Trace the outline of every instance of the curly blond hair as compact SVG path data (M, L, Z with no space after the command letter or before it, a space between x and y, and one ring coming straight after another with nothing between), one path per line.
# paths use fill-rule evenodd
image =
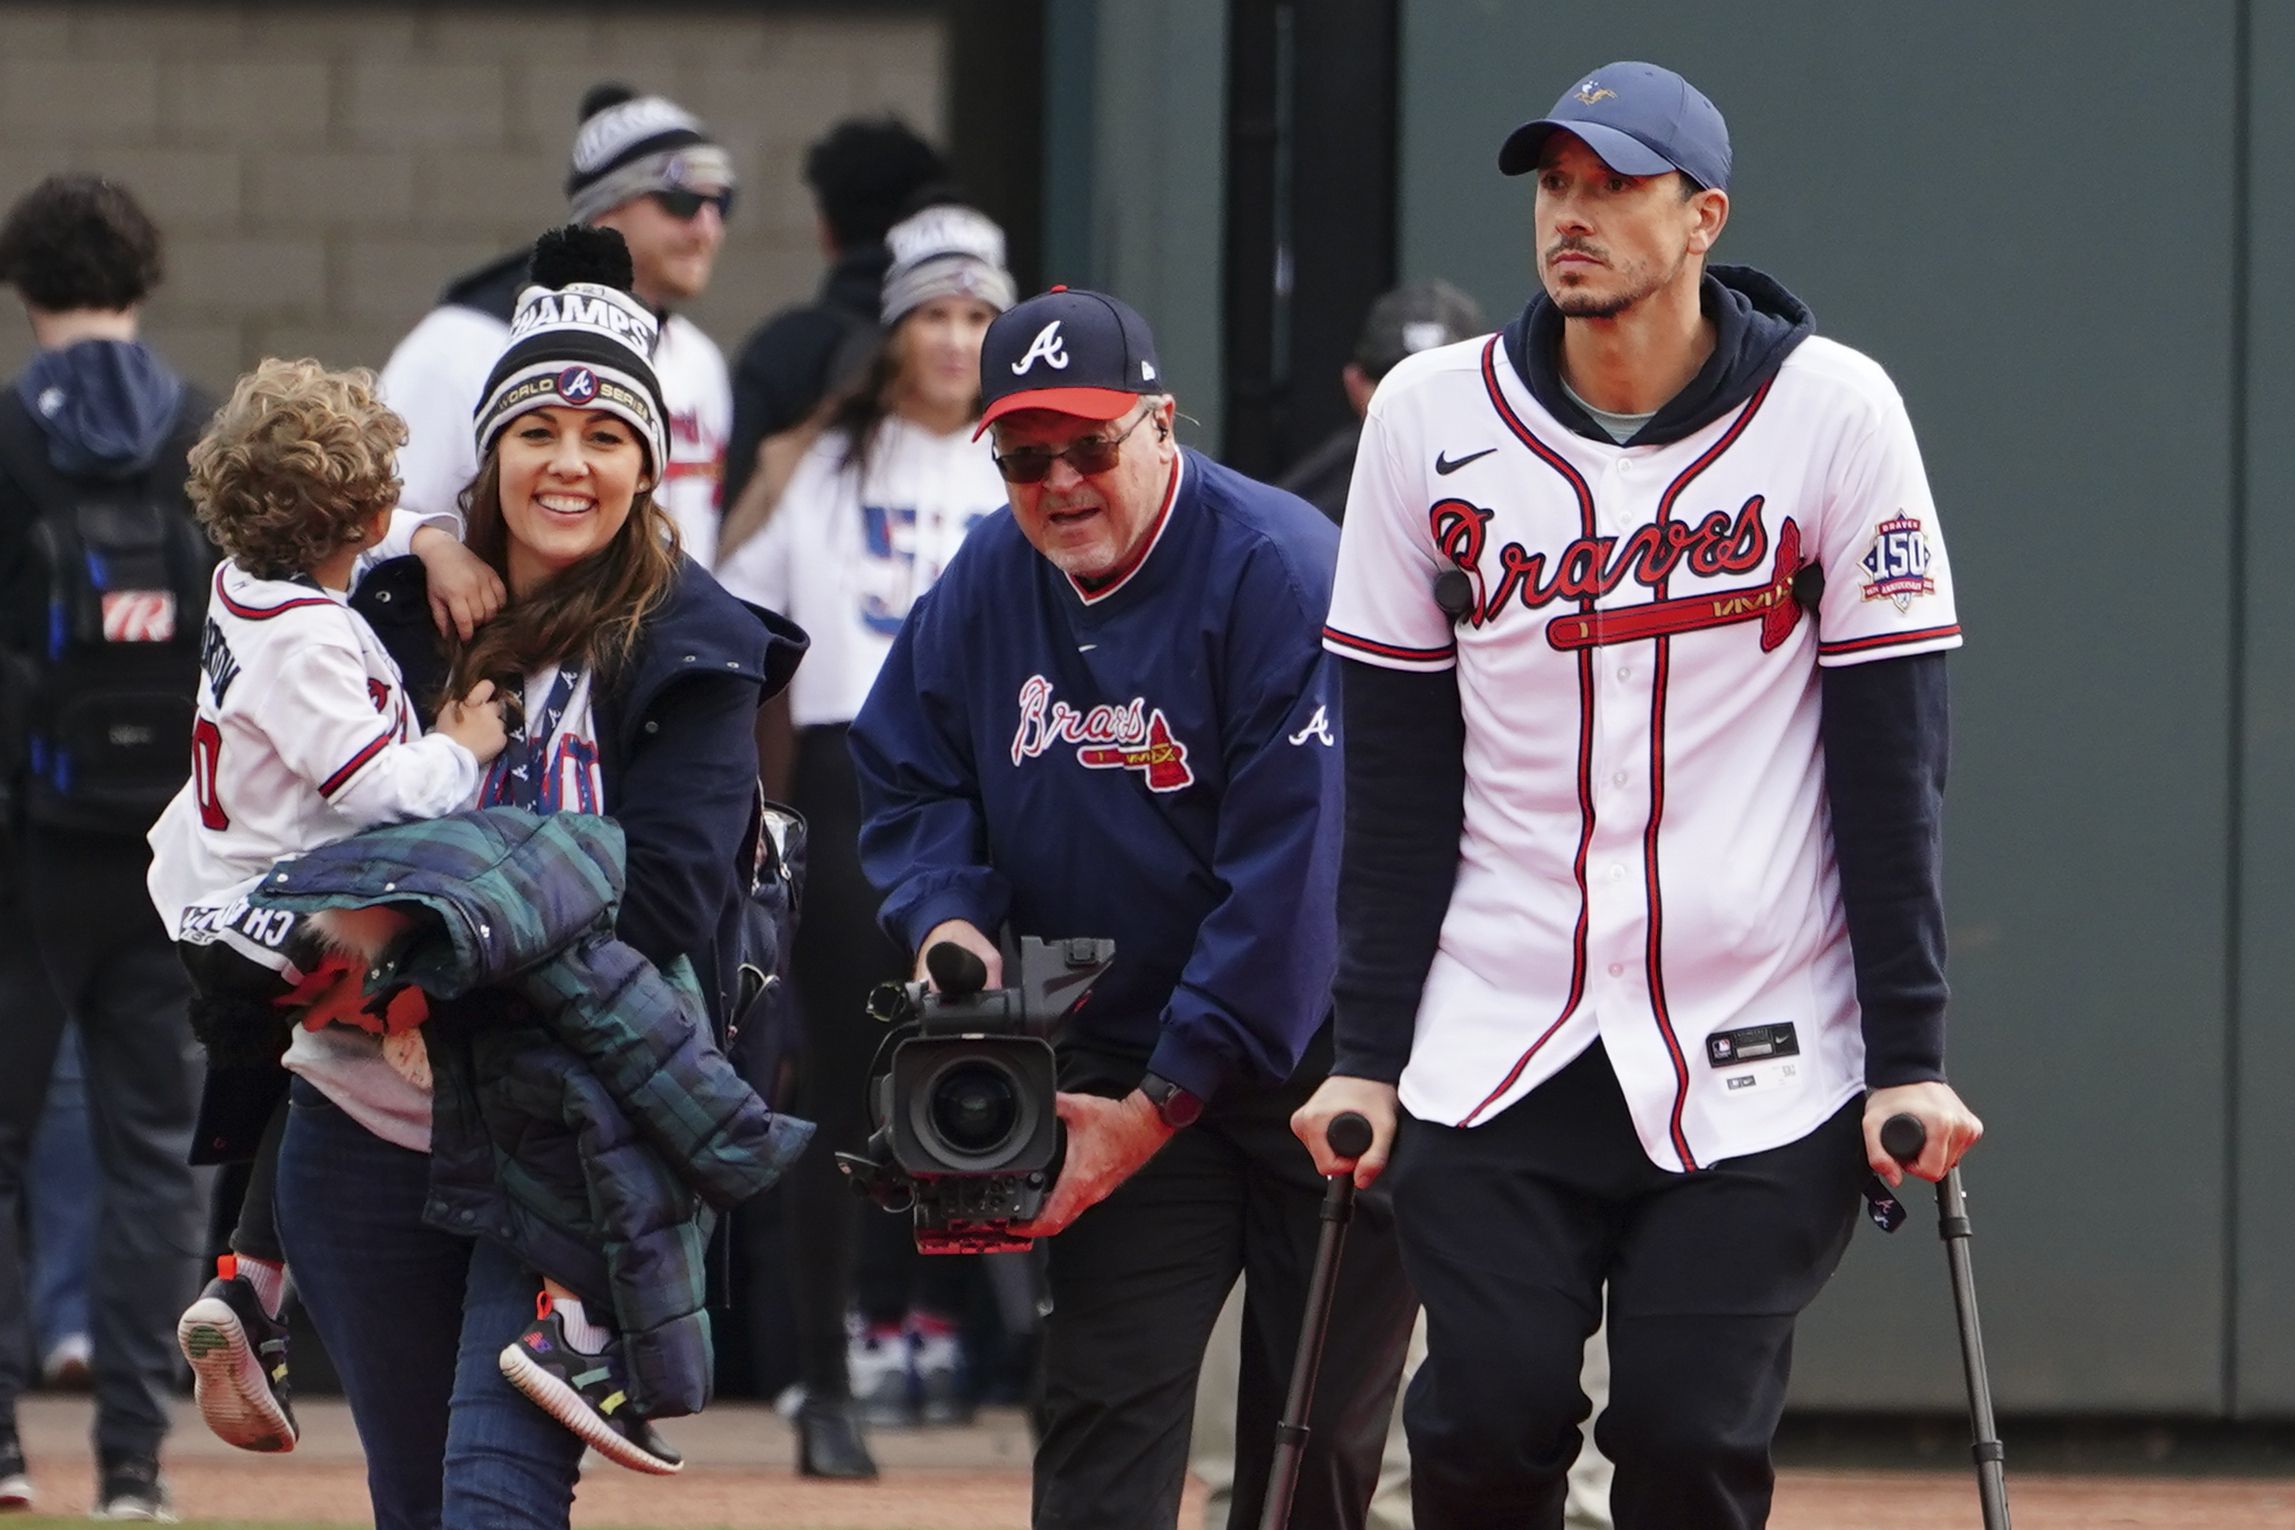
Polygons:
M260 578L285 578L307 571L345 547L363 541L372 516L395 505L399 491L394 452L409 439L404 421L380 401L374 374L364 368L330 372L314 360L270 358L241 379L190 455L189 494L208 536L243 570Z

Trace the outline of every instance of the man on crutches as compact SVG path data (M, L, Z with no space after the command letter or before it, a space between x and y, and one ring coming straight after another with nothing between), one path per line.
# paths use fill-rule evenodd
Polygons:
M1584 1410L1577 1363L1607 1281L1611 1395L1595 1436L1616 1467L1611 1505L1618 1530L1750 1530L1767 1522L1794 1322L1841 1258L1868 1174L1900 1180L1878 1128L1901 1112L1925 1127L1914 1174L1940 1178L1982 1131L1945 1079L1941 808L1947 746L1945 652L1960 643L1950 566L1904 403L1876 363L1815 333L1810 310L1765 274L1706 263L1729 215L1730 146L1721 113L1677 73L1623 62L1581 76L1500 149L1501 171L1533 176L1537 294L1500 334L1413 355L1388 375L1371 402L1350 494L1326 645L1341 658L1347 725L1336 1063L1294 1125L1324 1171L1390 1179L1406 1268L1427 1312L1429 1354L1406 1399L1416 1530L1553 1529ZM1329 1121L1352 1109L1374 1126L1368 1151L1343 1159L1324 1143Z

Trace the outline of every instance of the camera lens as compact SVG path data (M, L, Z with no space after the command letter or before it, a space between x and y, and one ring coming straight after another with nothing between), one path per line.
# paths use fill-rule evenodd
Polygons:
M1019 1122L1020 1104L1012 1079L1004 1070L976 1060L952 1067L935 1082L930 1105L932 1123L948 1146L965 1155L986 1155L1003 1145Z

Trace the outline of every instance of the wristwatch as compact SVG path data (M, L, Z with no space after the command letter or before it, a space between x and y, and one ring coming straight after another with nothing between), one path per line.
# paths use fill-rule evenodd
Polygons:
M1154 1106L1165 1124L1175 1130L1185 1128L1198 1120L1204 1109L1204 1100L1179 1085L1150 1071L1142 1079L1138 1087Z

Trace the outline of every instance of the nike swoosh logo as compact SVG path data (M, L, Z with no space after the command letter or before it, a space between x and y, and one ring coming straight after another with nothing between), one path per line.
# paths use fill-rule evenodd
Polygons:
M1439 451L1435 463L1435 472L1439 475L1447 475L1495 451L1494 447L1480 450L1452 460Z
M1080 653L1087 653L1095 650L1098 645L1096 643L1079 645L1077 651Z

